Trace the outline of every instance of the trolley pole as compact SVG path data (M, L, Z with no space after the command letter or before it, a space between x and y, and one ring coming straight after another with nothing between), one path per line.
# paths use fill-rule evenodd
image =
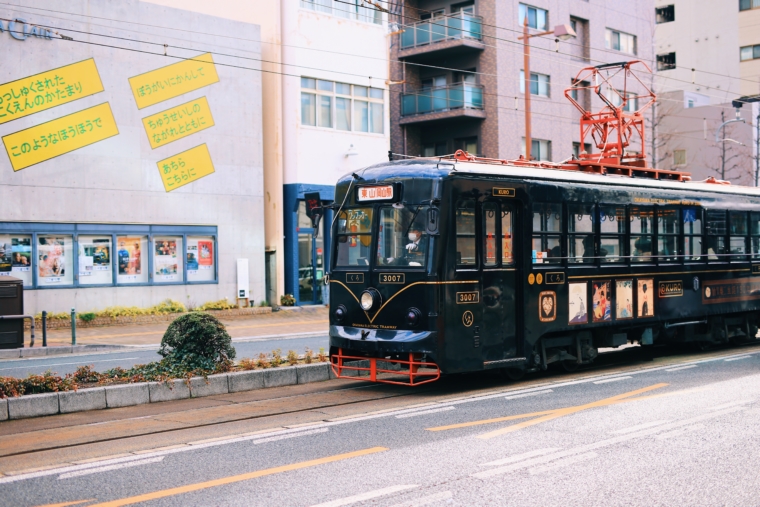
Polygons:
M43 347L47 347L47 336L46 329L47 313L46 311L42 311L41 323L42 327L42 345Z
M71 342L72 346L76 346L76 313L75 308L71 308Z

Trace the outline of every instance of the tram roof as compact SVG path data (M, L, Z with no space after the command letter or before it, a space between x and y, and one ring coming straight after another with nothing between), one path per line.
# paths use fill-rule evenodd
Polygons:
M753 196L760 197L760 188L737 185L726 185L696 181L678 181L661 179L636 178L609 174L605 175L550 168L527 167L510 164L499 164L477 163L435 158L437 159L418 159L389 162L373 165L359 172L363 178L380 180L396 178L443 178L450 176L469 174L475 175L562 182L571 183L584 183L616 186L704 192ZM350 179L350 173L340 180Z

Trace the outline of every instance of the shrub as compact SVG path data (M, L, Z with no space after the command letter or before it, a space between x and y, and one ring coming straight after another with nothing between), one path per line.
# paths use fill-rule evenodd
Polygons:
M83 313L78 316L83 322L90 322L94 320L97 316L95 313L91 312L86 312L88 313Z
M277 367L284 363L281 353L281 348L280 350L279 348L272 351L272 355L271 364L273 367Z
M41 375L31 374L26 379L20 379L9 377L0 377L0 398L20 396L26 394L35 394L74 390L78 387L75 380L72 376L60 377L48 371Z
M269 367L270 366L270 362L265 353L260 353L257 360L256 365L261 368L265 369Z
M151 314L160 314L179 313L183 313L187 311L186 307L181 303L170 299L166 299L160 303L149 308L146 313Z
M289 350L287 354L287 362L292 366L297 364L298 362L298 353L293 350Z
M307 347L305 351L304 358L304 362L307 364L311 364L313 361L313 351Z
M240 369L245 370L253 370L257 367L257 363L255 360L247 358L242 358L244 359L241 359L238 365Z
M200 312L191 312L176 319L170 324L162 339L159 353L166 359L171 359L189 368L201 368L207 370L215 370L224 365L228 368L235 356L235 350L231 344L231 339L223 324L211 315Z
M96 312L98 316L110 317L112 318L124 316L134 316L143 315L147 314L147 311L138 307L134 306L130 307L118 306L111 306L113 307L108 307L103 310Z
M226 298L218 301L214 301L205 303L196 308L196 311L221 310L227 310L236 308L236 306L229 302Z
M258 305L261 307L269 307L270 305L268 301L263 301Z
M320 347L318 355L319 362L328 362L328 358L326 354L325 353L325 349L322 347Z
M293 295L291 294L285 294L281 296L280 301L281 306L295 306L296 301Z
M81 366L76 369L74 374L72 375L75 381L83 383L92 383L101 381L103 375L95 371L92 366Z
M23 380L11 377L0 377L0 399L4 398L21 396L24 393Z

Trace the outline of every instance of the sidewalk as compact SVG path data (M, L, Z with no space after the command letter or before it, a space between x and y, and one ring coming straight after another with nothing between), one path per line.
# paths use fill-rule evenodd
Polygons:
M321 332L328 334L328 308L321 307L300 307L247 318L227 318L221 319L232 339L265 337L274 335L309 334ZM77 345L158 346L169 324L168 323L139 325L94 327L77 330ZM48 330L47 337L48 346L60 346L71 345L71 329L66 329ZM42 346L42 331L37 327L34 348ZM24 344L29 345L29 331L27 329Z

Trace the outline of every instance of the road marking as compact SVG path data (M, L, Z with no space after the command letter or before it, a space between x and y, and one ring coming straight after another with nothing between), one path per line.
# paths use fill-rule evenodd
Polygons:
M713 411L721 410L738 406L742 406L752 402L754 400L738 400L740 401L731 402L719 405L713 407L709 407L708 410Z
M517 462L535 457L553 453L560 450L560 448L547 448L527 452L520 454L482 464L481 466L499 466L503 465Z
M112 362L128 360L135 359L140 359L137 357L130 357L126 358L122 358L118 359L106 360L86 361L87 364L106 362ZM62 363L45 364L39 365L44 367L66 365L82 365L81 360L80 362ZM8 368L4 368L0 369L0 371L13 370L24 369L28 366L19 366L21 367Z
M439 493L395 504L389 507L420 507L437 503L452 499L453 495L451 491L447 491Z
M595 451L582 454L562 459L555 461L548 465L528 469L529 473L533 475L550 471L597 457L599 455Z
M97 499L87 499L89 500L84 500L68 502L52 504L41 505L36 507L67 507L95 501Z
M745 355L736 357L729 358L724 360L725 362L729 362L734 361L746 359L752 357L749 355Z
M315 434L323 433L327 432L330 428L320 428L318 429L291 434L288 434L277 436L252 440L255 445L276 441L304 436Z
M121 499L99 503L87 507L119 507L168 497L249 480L257 478L282 473L320 465L372 454L389 450L384 447L375 447L367 449L291 464L208 481L167 489Z
M633 378L630 376L625 376L621 377L618 377L601 380L593 382L595 384L601 384L615 382L629 379Z
M554 391L550 389L546 390L544 390L531 393L521 394L509 396L507 396L503 399L507 400L510 400L523 398L535 396L545 394L551 393Z
M658 440L663 441L675 437L682 435L688 432L700 430L705 428L704 424L699 423L694 425L677 429L664 433L660 434L655 437Z
M690 365L674 368L664 370L667 372L672 372L684 370L698 367L698 365L694 364Z
M445 407L417 412L399 415L396 416L397 419L407 418L436 413L453 410L455 410L454 405Z
M416 485L397 485L348 497L314 505L310 507L339 507L384 496L406 490L417 488L420 486Z
M641 430L665 424L670 421L664 420L654 421L645 423L638 425L625 428L610 432L613 434L623 434L632 433Z
M70 472L59 475L58 480L66 479L115 470L160 462L166 457L164 455L156 457L105 466Z
M554 413L554 410L547 410L538 412L516 415L483 420L469 422L429 428L426 428L427 431L443 431L468 427L509 421L539 416Z

